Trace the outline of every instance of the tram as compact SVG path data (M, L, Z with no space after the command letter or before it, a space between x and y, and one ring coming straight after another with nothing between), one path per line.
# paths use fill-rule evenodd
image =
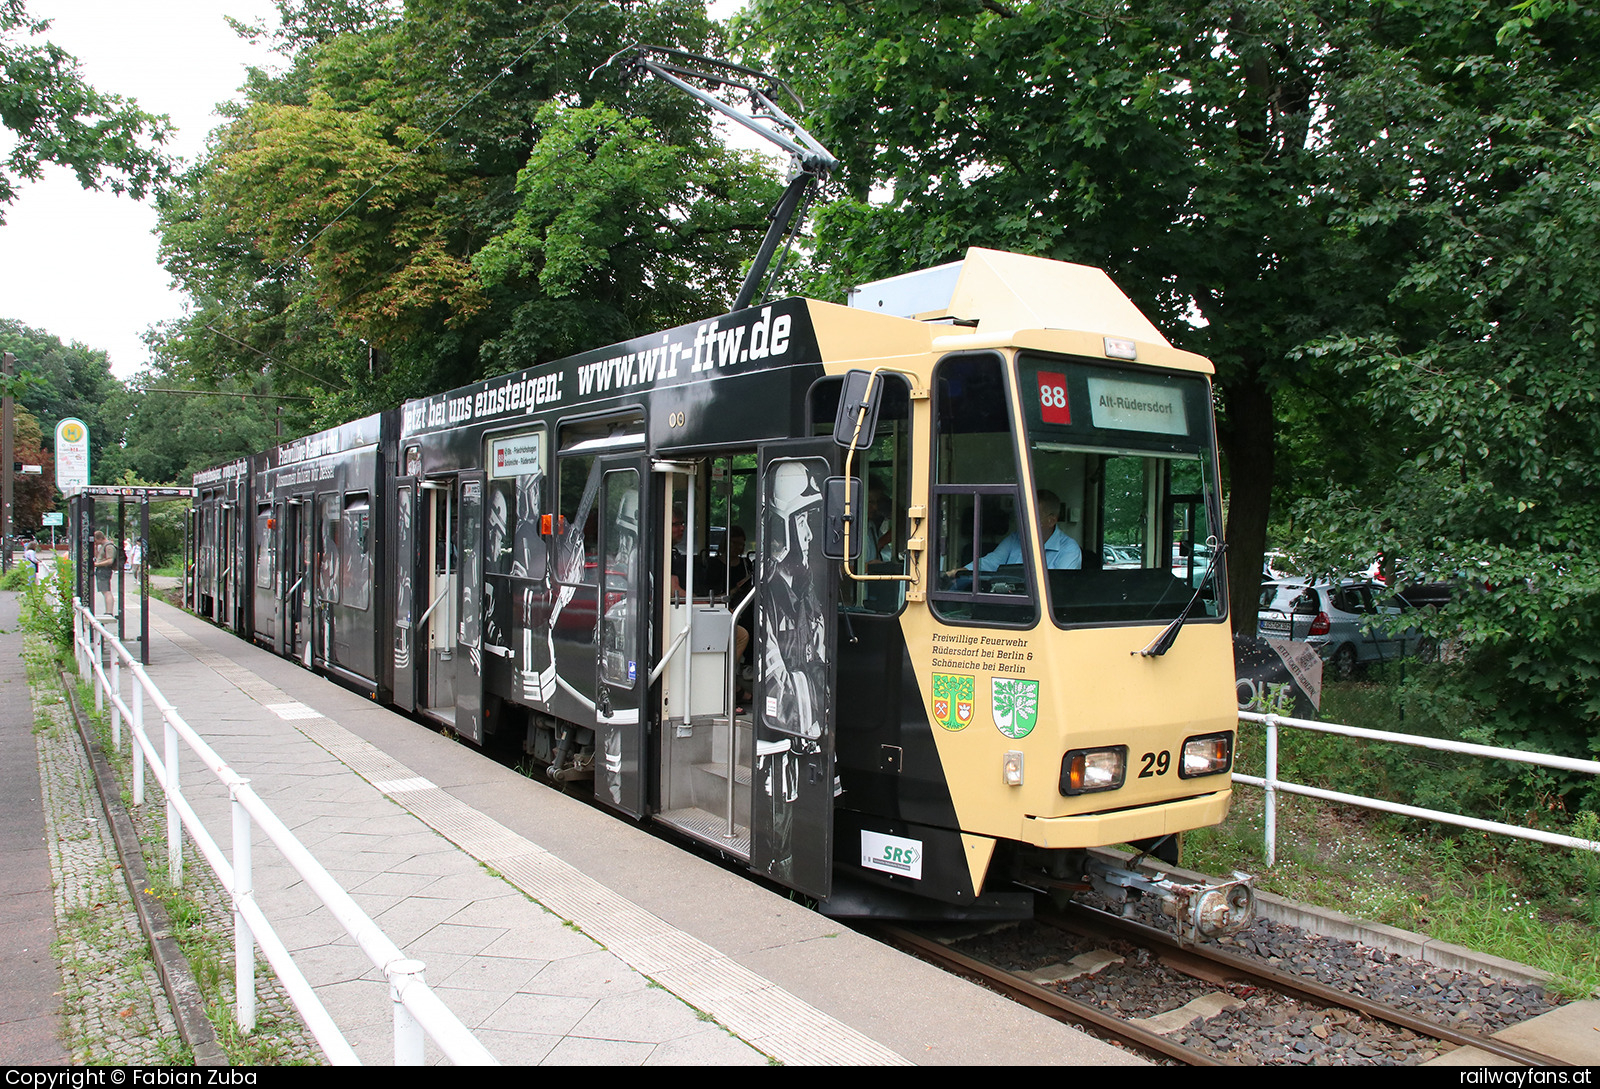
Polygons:
M1247 912L1247 885L1165 888L1095 860L1086 849L1125 842L1157 851L1178 832L1219 822L1229 808L1235 717L1209 362L1173 347L1099 269L974 248L960 262L859 287L845 306L791 297L448 391L196 476L196 613L478 745L513 739L558 781L592 780L595 799L621 814L666 825L843 914L1026 915L1033 891L1089 885L1159 894L1208 933L1234 927Z
M838 162L777 105L790 89L753 68L645 46L629 62L762 134L791 155L795 173L730 313L437 394L197 475L190 602L197 614L480 746L515 742L558 783L592 782L595 799L624 816L665 825L844 915L1024 916L1036 895L1094 887L1113 896L1152 895L1194 935L1220 934L1247 923L1254 906L1247 879L1188 885L1091 856L1089 848L1125 843L1172 862L1178 832L1219 822L1229 809L1236 716L1209 361L1175 348L1100 269L973 247L958 261L854 288L845 306L806 298L757 299L765 271L815 183ZM718 89L754 104L745 110L716 97Z

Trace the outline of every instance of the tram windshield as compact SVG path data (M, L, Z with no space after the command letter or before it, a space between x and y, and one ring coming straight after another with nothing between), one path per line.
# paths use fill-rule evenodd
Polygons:
M1060 499L1056 511L1041 510L1040 528L1049 528L1050 513L1078 551L1077 564L1053 562L1047 546L1044 584L1050 613L1059 624L1135 623L1172 620L1199 590L1192 617L1220 617L1223 612L1222 579L1211 561L1222 536L1208 384L1197 376L1103 365L1024 353L1018 361L1027 454L1039 492Z
M941 364L935 377L936 469L933 496L939 582L930 595L934 609L947 620L1002 625L1032 625L1042 604L1060 626L1153 623L1174 619L1199 590L1192 618L1223 615L1222 578L1211 568L1220 522L1208 384L1197 376L1025 353L1018 360L1024 442L1015 443L1002 362L997 356L954 357ZM1033 495L1019 488L1019 446L1032 469ZM1037 527L1042 570L1035 570L1031 523Z

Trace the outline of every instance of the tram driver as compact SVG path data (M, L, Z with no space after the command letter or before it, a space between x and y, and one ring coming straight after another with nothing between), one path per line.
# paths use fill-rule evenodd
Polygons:
M1061 500L1052 490L1041 489L1036 492L1036 512L1044 545L1045 566L1047 570L1079 570L1082 565L1082 553L1078 542L1060 528ZM1004 565L1016 565L1025 562L1025 553L1021 544L1019 530L1014 530L1003 538L995 548L976 562L979 573L993 573ZM943 572L947 577L956 579L950 589L960 592L971 589L971 563Z

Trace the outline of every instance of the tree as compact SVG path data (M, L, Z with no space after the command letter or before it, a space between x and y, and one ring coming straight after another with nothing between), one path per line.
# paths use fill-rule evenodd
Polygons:
M779 192L752 157L701 144L672 144L660 138L650 123L602 106L572 109L550 104L537 115L542 137L517 179L518 203L510 224L473 257L482 283L491 288L515 282L538 286L512 315L516 352L532 358L551 358L589 343L606 343L727 309L744 265L759 243L766 210Z
M303 402L274 400L268 381L257 381L255 388L227 382L222 390L186 380L168 360L159 357L152 368L136 377L108 403L107 412L124 420L120 443L107 451L95 475L101 480L116 481L131 476L145 482L187 485L198 470L263 450L309 429ZM280 437L280 409L289 424Z
M295 64L282 79L253 81L248 104L216 139L210 155L163 204L164 259L196 300L196 316L168 336L169 354L206 379L271 373L275 389L312 392L320 420L356 413L685 320L726 305L776 189L764 166L720 148L703 107L677 92L634 82L611 55L640 39L701 50L715 46L715 31L698 0L544 8L485 0L411 0L398 15L390 5L287 1Z
M38 179L43 164L50 161L71 169L85 188L109 187L112 191L142 198L169 175L169 163L157 149L171 133L167 118L144 114L133 101L99 92L82 80L76 60L53 44L30 40L48 30L48 23L29 18L23 0L0 0L0 122L16 141L0 168L0 225L4 222L4 207L15 199L17 179Z
M742 26L745 50L778 65L807 90L817 128L842 161L838 198L818 212L818 287L840 295L845 284L956 259L968 245L986 245L1101 266L1180 346L1209 356L1218 367L1219 431L1229 492L1227 533L1235 630L1253 633L1257 585L1276 473L1279 407L1285 391L1303 383L1307 366L1292 350L1304 341L1380 311L1397 274L1387 252L1403 240L1350 230L1332 220L1333 181L1351 166L1325 153L1346 118L1365 126L1416 69L1381 27L1388 9L1329 2L1010 4L981 0L905 1L867 5L759 0Z
M1327 498L1302 505L1306 517L1321 526L1321 550L1334 555L1363 538L1398 552L1401 578L1455 582L1458 596L1433 627L1458 645L1459 661L1443 678L1449 690L1468 699L1498 742L1592 758L1600 748L1600 452L1600 275L1593 258L1600 241L1600 112L1593 89L1600 84L1600 12L1566 5L1521 5L1487 20L1439 21L1424 28L1439 58L1430 71L1425 117L1414 122L1406 162L1397 157L1369 175L1357 207L1377 230L1403 231L1413 243L1389 299L1390 325L1308 344L1302 352L1354 379L1360 408L1398 440L1392 474L1344 482ZM1557 791L1596 807L1600 790L1570 782Z
M42 467L39 474L15 475L14 480L14 526L17 533L24 536L36 533L42 521L42 514L56 509L56 493L53 456L45 449L39 421L25 409L18 406L15 410L13 448L15 462Z
M77 418L89 426L91 470L96 472L106 451L121 441L121 419L106 408L123 385L111 374L108 353L77 343L67 345L53 335L7 319L0 319L0 349L14 353L17 374L28 379L18 394L18 402L33 413L43 434L53 441L56 426L63 418Z

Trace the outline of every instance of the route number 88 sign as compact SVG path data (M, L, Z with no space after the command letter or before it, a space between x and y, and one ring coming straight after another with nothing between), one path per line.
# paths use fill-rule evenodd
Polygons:
M1062 374L1042 371L1037 374L1041 420L1047 424L1071 424L1071 419L1065 378Z

